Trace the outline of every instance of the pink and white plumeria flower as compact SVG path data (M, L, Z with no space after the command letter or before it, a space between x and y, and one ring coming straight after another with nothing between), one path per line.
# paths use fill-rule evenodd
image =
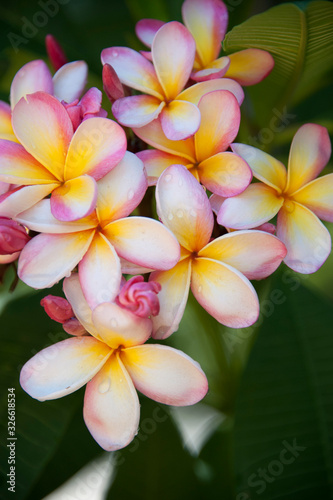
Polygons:
M218 78L225 76L235 80L244 86L258 83L270 73L274 65L274 58L266 51L253 48L246 49L227 56L219 57L222 42L226 33L228 21L228 11L226 6L221 0L185 0L182 7L182 14L185 25L193 36L196 44L196 53L191 78L198 82ZM153 19L141 19L136 26L136 32L138 37L146 46L151 47L155 35L164 23ZM144 52L145 57L150 58L149 53Z
M162 289L159 295L160 313L152 319L154 326L153 337L158 338L165 338L176 331L184 312L190 287L198 302L219 322L233 328L242 328L252 324L258 319L259 307L257 295L249 279L263 279L275 271L286 254L286 248L280 240L268 233L259 231L249 231L233 232L210 241L214 223L213 215L208 198L203 188L183 165L174 165L167 168L160 177L156 189L157 210L162 221L176 236L181 246L181 258L177 265L167 272L152 272L150 279L161 284Z
M50 287L72 271L78 263L80 281L87 301L92 308L103 302L114 300L118 293L121 281L121 266L120 257L138 266L156 270L170 269L178 262L180 254L179 244L173 234L161 223L153 219L128 215L139 205L147 189L147 181L142 162L134 154L127 152L121 162L110 172L98 182L98 194L96 210L88 217L72 222L64 223L54 218L51 213L50 200L43 200L31 209L20 214L16 219L31 229L42 233L32 239L21 254L18 267L18 276L32 288L43 288Z
M331 250L331 239L328 231L318 218L333 223L333 174L329 174L316 179L329 160L331 152L330 139L326 128L315 124L305 124L295 134L290 150L288 172L283 164L268 154L250 146L241 144L233 144L232 149L246 160L252 169L255 177L262 182L252 184L241 194L222 203L218 216L218 222L223 225L237 229L251 228L268 221L277 214L277 235L286 245L288 252L284 262L293 270L306 274L315 272L323 265Z
M143 345L150 336L152 329L151 319L140 317L114 303L103 303L92 311L83 296L78 277L75 273L64 281L64 292L76 316L91 336L69 338L39 352L22 367L20 378L21 387L31 396L41 401L59 398L71 393L87 384L84 401L84 420L91 434L101 447L108 451L116 450L124 447L130 443L137 432L140 415L140 406L136 389L148 397L158 402L175 406L185 406L194 404L202 399L207 393L208 385L206 377L198 364L181 351L162 345Z
M90 214L95 209L97 193L97 181L115 167L125 154L127 142L123 129L115 122L106 118L96 117L83 121L74 134L72 122L64 106L54 97L44 92L37 92L20 99L13 110L12 119L13 127L20 144L0 139L0 181L21 186L27 186L31 188L6 193L0 205L0 215L13 216L30 207L51 193L51 211L56 218L63 221L77 220Z
M158 149L148 149L136 154L143 161L148 175L148 184L154 185L163 171L172 164L182 164L210 191L224 197L233 196L244 191L251 181L252 177L251 169L241 157L234 153L225 151L237 135L240 123L240 110L237 100L231 92L224 90L217 90L204 95L199 102L198 107L201 114L201 126L194 136L184 141L169 141L165 136L158 120L155 120L145 127L133 130L144 142Z

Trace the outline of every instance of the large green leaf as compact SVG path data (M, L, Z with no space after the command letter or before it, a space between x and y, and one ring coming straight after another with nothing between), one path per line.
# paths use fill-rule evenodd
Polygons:
M248 48L257 48L269 51L274 56L275 66L271 74L262 82L249 89L256 117L260 119L259 125L267 123L267 119L274 115L274 109L283 114L285 105L299 101L332 80L333 58L333 3L326 1L315 1L309 3L305 11L293 4L285 4L274 7L262 13L252 17L240 25L235 27L227 34L223 44L224 50L229 53Z
M261 499L305 500L333 498L333 337L332 333L333 315L332 302L294 282L293 277L286 274L284 279L275 283L276 290L280 290L285 300L275 307L274 313L265 320L245 371L236 406L235 425L235 465L237 476L238 500Z

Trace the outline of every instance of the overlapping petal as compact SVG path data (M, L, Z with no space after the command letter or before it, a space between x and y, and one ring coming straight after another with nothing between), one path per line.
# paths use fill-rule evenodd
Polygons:
M309 209L314 212L317 217L326 221L333 222L333 174L328 174L313 181L307 184L293 195L292 199L305 206Z
M154 37L159 29L165 24L164 22L159 20L153 19L142 19L135 25L135 30L136 34L140 41L148 47L151 47Z
M173 100L166 106L165 106L161 112L160 119L162 129L167 139L174 141L178 141L186 139L196 133L200 125L200 112L197 106L189 102L178 100Z
M233 79L243 86L253 85L263 80L272 70L274 66L274 60L269 52L263 50L252 48L229 54L230 65L225 77Z
M165 105L165 103L156 97L148 95L136 95L134 96L126 97L116 100L112 107L112 111L117 120L123 125L129 127L143 127L158 117Z
M209 64L202 70L192 71L191 75L191 79L197 82L201 82L209 80L218 78L222 78L226 73L230 65L230 61L229 57L224 56L216 60Z
M14 134L11 121L11 110L10 105L9 105L5 102L0 100L0 139L5 139L17 142L17 140Z
M29 209L51 193L59 184L47 184L45 185L24 186L9 191L0 197L0 216L15 218L23 212Z
M218 90L227 90L233 94L236 98L240 106L244 99L244 92L241 86L234 80L227 78L222 78L220 79L215 79L199 83L189 87L183 91L177 96L177 100L184 100L192 103L197 105L202 97L206 94L213 91Z
M136 388L141 392L153 400L166 404L177 406L185 406L195 404L206 395L208 388L207 380L199 364L195 362L188 356L180 351L164 345L146 345L129 348L123 351L122 356L123 362L133 381Z
M55 189L52 193L50 202L52 214L60 221L74 221L85 217L91 214L95 208L97 197L97 183L93 178L88 175L82 175L82 176L66 181L65 183Z
M16 74L12 82L10 92L10 99L12 110L21 98L38 91L42 91L47 93L53 95L53 85L51 73L46 64L43 60L34 60L24 65Z
M44 349L38 353L25 364L21 370L20 381L22 388L31 396L41 401L59 398L72 393L86 384L101 368L106 362L112 351L108 346L92 337L76 337L64 340Z
M143 162L145 170L147 173L149 186L156 185L158 179L164 170L168 167L174 164L181 164L185 165L189 164L189 161L180 156L173 155L162 151L150 149L149 150L145 150L138 153L136 155Z
M62 65L55 74L53 78L54 94L60 101L65 101L66 103L70 103L81 97L87 82L88 72L88 67L85 61L75 61Z

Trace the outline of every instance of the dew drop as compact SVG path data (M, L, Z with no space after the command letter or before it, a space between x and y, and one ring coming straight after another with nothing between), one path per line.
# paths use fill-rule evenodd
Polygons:
M128 195L127 196L128 200L132 200L134 196L134 192L132 189L128 191Z
M111 326L115 328L116 327L118 326L118 321L114 318L112 318L110 322Z
M201 284L198 288L198 293L201 293L202 289L202 288Z
M170 182L171 178L172 180L172 175L171 174L167 174L165 177L165 182Z
M109 389L111 384L110 383L110 378L108 377L106 377L99 385L98 389L99 393L103 394L107 392Z
M26 71L25 70L21 70L19 74L21 76L19 77L24 77L26 73Z
M193 209L190 210L190 215L194 217L198 216L197 215L196 211Z
M114 50L112 52L112 56L114 57L118 57L118 51Z
M180 210L177 210L176 214L178 218L182 218L184 214L183 210L179 209Z
M182 179L179 179L178 184L179 187L182 187L183 183Z
M173 218L173 214L170 212L168 215L168 220L170 220L170 222Z

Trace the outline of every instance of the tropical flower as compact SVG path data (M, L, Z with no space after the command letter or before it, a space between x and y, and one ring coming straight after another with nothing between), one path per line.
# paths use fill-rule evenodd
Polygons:
M199 365L181 351L162 345L143 345L151 334L152 324L149 318L138 316L114 303L103 303L91 311L83 296L78 277L75 274L64 280L64 291L77 317L91 336L73 337L60 342L39 352L23 366L20 377L21 386L31 396L42 401L59 398L71 393L87 384L85 393L83 414L85 422L91 434L101 447L108 451L118 450L131 442L137 432L140 414L140 405L135 388L148 397L158 402L178 406L192 405L204 397L208 388L207 380Z
M148 144L158 149L145 150L136 154L143 161L148 175L148 184L154 185L163 171L172 164L182 164L208 189L212 192L226 197L235 195L243 191L249 184L252 178L251 170L245 161L239 156L226 150L238 132L240 121L240 111L238 103L233 94L224 90L217 90L203 96L198 105L201 115L201 126L194 136L184 141L170 141L165 136L158 120L152 122L144 127L134 130L137 135Z
M241 194L222 203L217 219L220 224L237 229L251 228L270 220L277 214L277 235L286 245L288 252L284 262L293 270L306 274L315 272L325 261L331 250L331 239L328 231L318 218L333 223L333 174L329 174L316 179L328 161L331 153L331 146L328 132L324 127L314 124L306 124L301 127L294 136L289 155L288 173L283 164L268 154L250 146L241 144L233 144L232 149L247 161L253 171L253 175L262 182L252 184Z
M227 56L218 57L221 49L221 45L226 33L228 21L228 11L226 6L221 0L185 0L182 7L182 14L185 25L193 36L196 44L196 54L191 78L198 82L218 78L225 76L235 80L244 86L258 83L270 73L274 65L274 59L269 53L263 50L251 48L236 52ZM146 46L151 47L155 35L164 23L153 19L141 19L136 26L136 32L138 37ZM144 52L145 57L150 58L149 53Z
M15 261L18 257L21 251L30 239L30 237L25 227L18 223L12 220L5 218L0 217L0 264L6 264Z
M133 154L128 152L119 164L98 182L98 194L96 210L88 217L72 222L62 222L54 218L51 212L50 200L43 200L30 209L20 214L16 219L31 229L43 233L36 236L25 247L20 256L18 267L18 275L25 283L34 288L50 287L72 271L78 263L80 281L87 301L92 308L100 303L114 300L118 293L121 281L121 267L123 263L123 272L127 272L126 261L145 268L157 270L166 270L174 266L179 260L179 244L171 232L159 222L153 219L135 216L127 217L140 203L147 189L147 181L142 162ZM122 263L119 257L126 259Z
M91 213L95 208L97 193L97 181L110 171L124 156L126 149L126 136L122 128L115 122L106 118L96 117L83 121L74 134L71 120L64 106L54 97L44 92L37 92L20 99L13 110L12 117L13 128L20 144L0 138L0 181L22 186L31 186L29 190L16 190L13 200L11 192L5 194L5 199L0 205L0 215L14 216L20 211L27 209L51 193L51 211L56 218L63 221L77 220ZM16 214L10 213L5 201L16 208Z
M167 272L152 272L150 279L161 284L162 288L159 295L160 313L152 319L154 327L153 336L157 338L166 338L177 329L185 308L190 287L196 299L217 321L230 327L239 328L248 326L256 322L259 312L259 305L257 295L249 279L261 279L270 275L279 265L286 254L286 247L273 235L260 231L243 231L230 233L210 241L214 223L213 214L206 194L203 188L183 165L172 165L163 172L158 181L156 191L157 208L160 219L176 236L181 246L181 258L175 267Z
M152 49L152 56L153 64L140 54L131 49L123 47L115 47L104 49L101 54L102 64L108 63L113 67L122 83L132 88L148 94L125 97L117 100L112 107L112 111L117 120L123 125L134 128L142 127L157 118L159 119L164 133L169 140L182 140L188 138L198 130L200 123L200 112L197 105L201 96L207 92L208 87L203 87L183 90L189 78L193 64L195 53L195 42L189 31L181 24L177 22L171 22L164 25L155 36ZM240 91L228 81L219 88L234 88L237 93L241 95ZM198 101L192 99L195 95Z

